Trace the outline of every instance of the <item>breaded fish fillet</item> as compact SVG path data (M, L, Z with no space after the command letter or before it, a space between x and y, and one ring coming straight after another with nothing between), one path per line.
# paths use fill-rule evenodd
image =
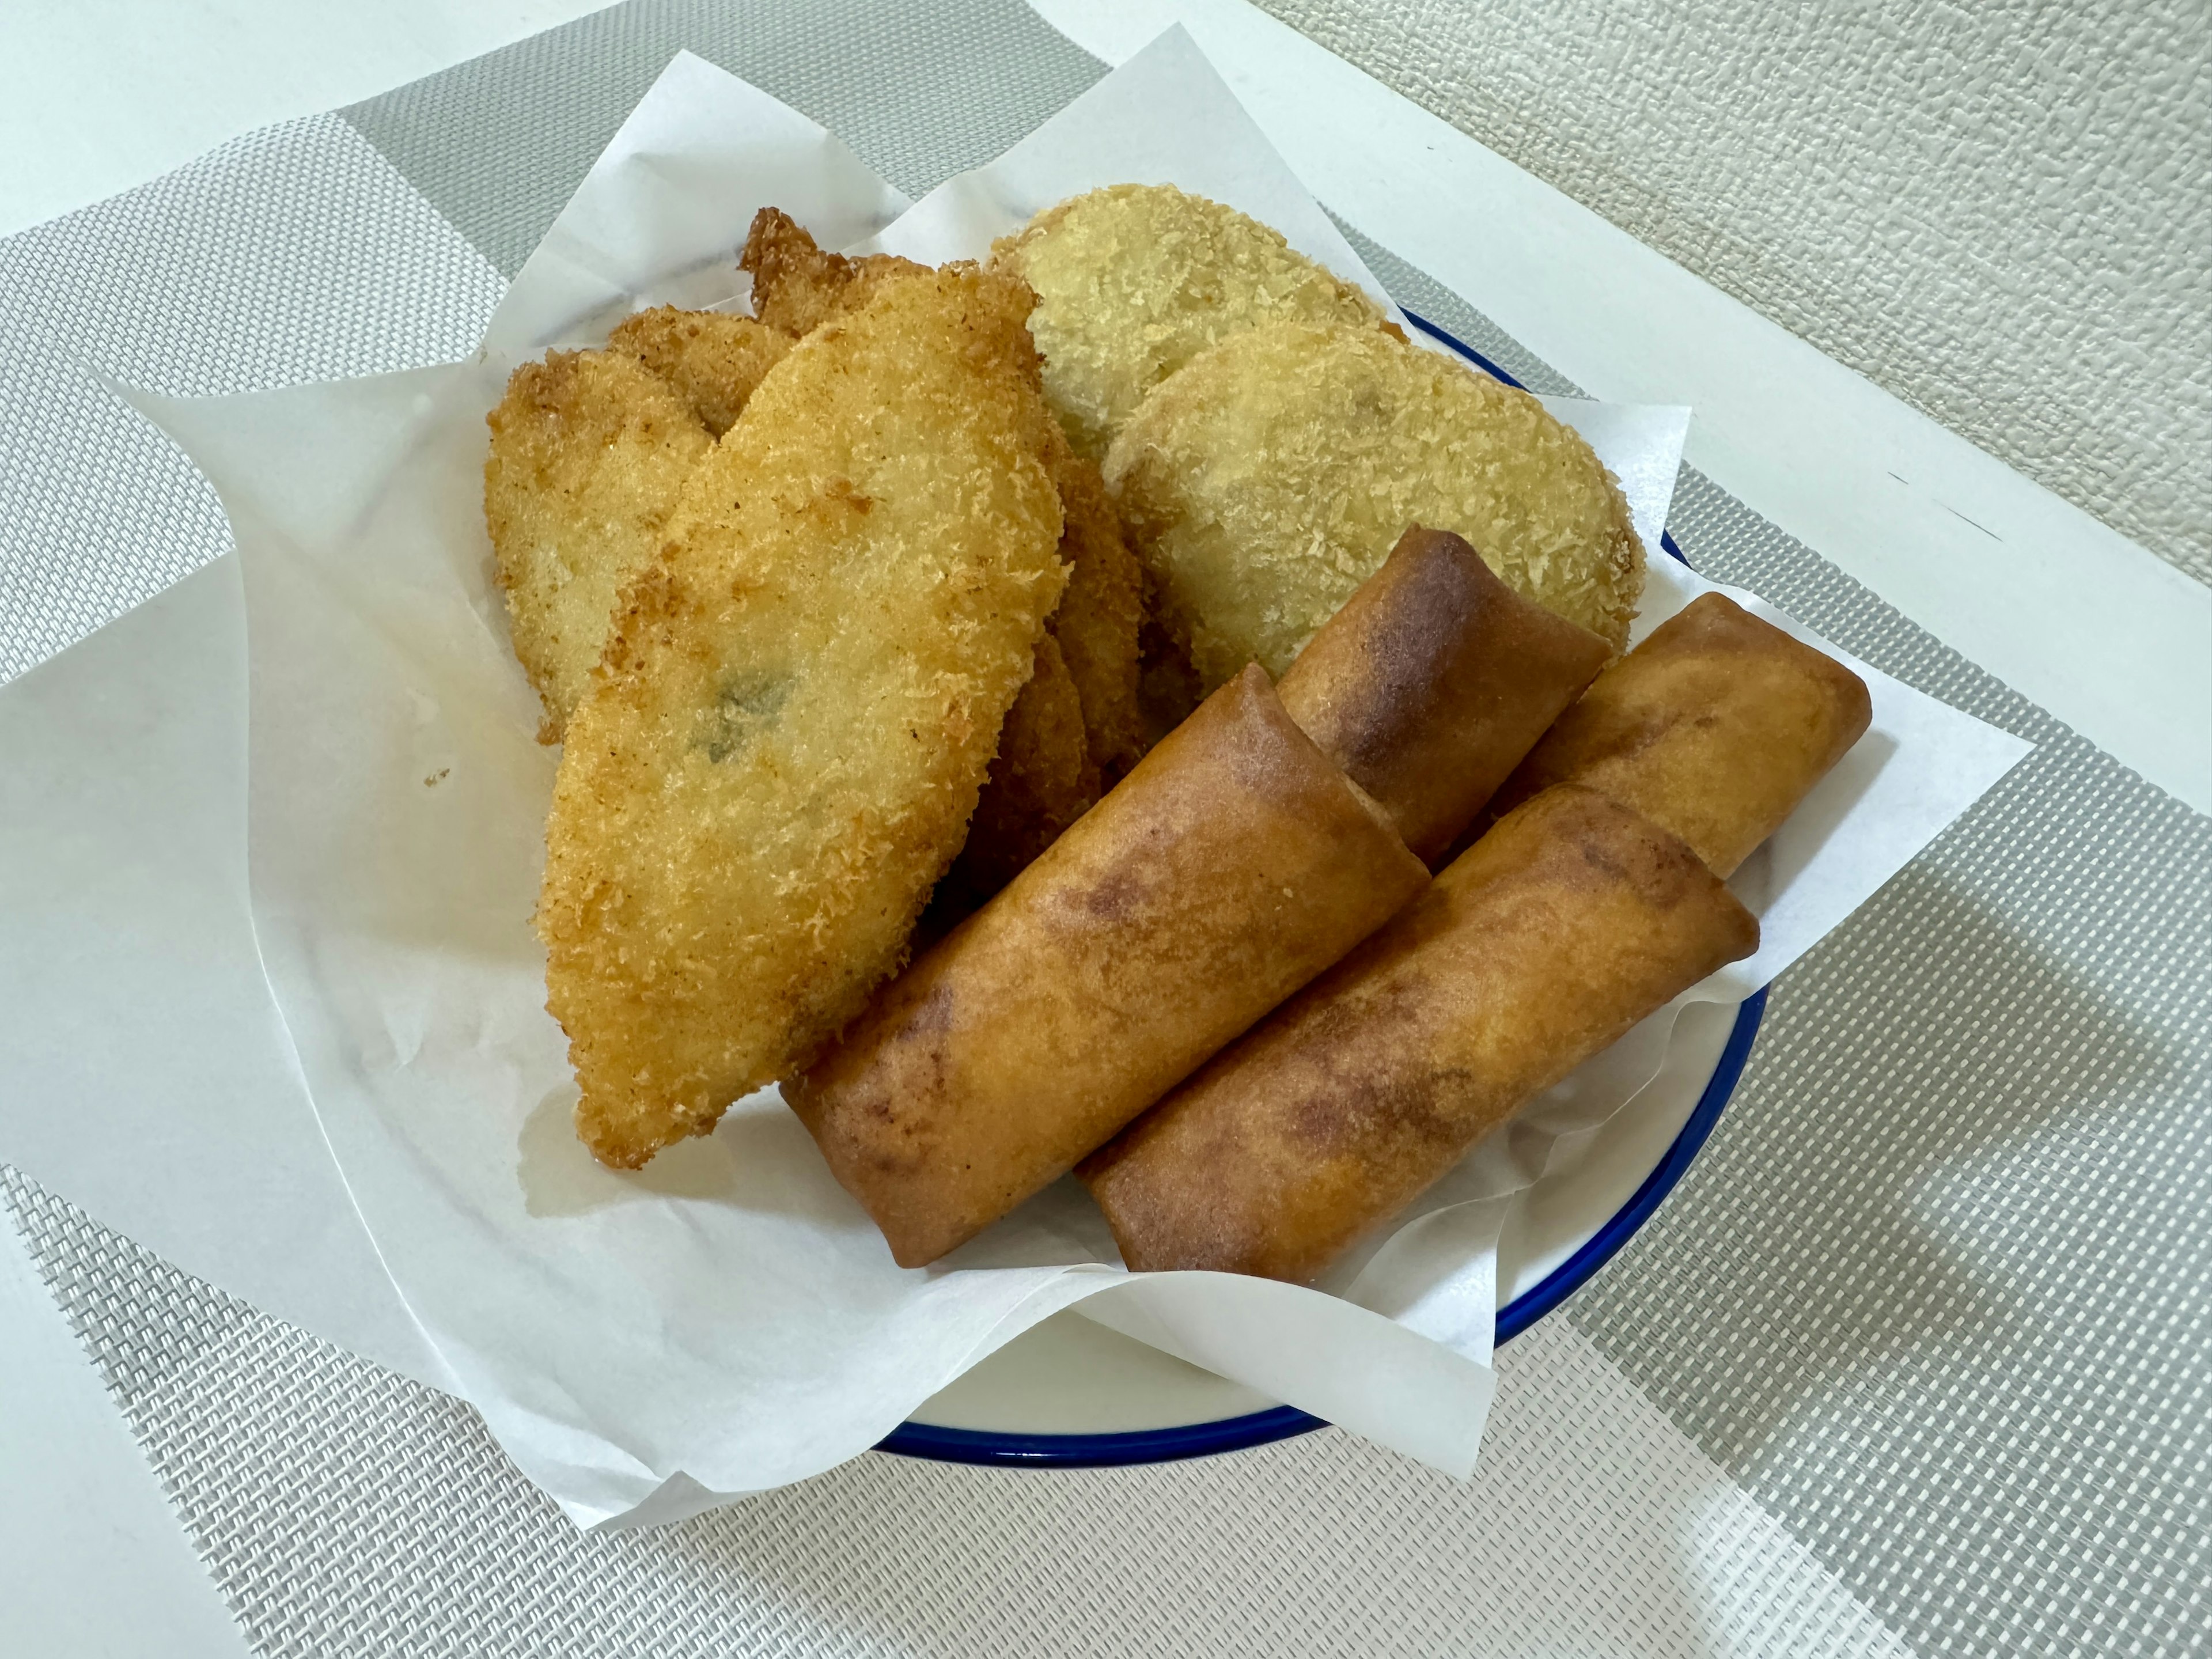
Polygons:
M1060 649L1048 635L1036 643L1034 672L1009 711L964 845L940 896L961 909L972 908L1004 886L1099 799L1100 775L1085 746L1082 704Z
M899 961L917 910L959 848L1004 721L1064 583L1058 499L1038 456L1026 288L968 267L887 280L866 306L813 332L766 375L738 423L692 476L662 553L625 592L612 638L571 721L556 786L538 924L548 949L549 1006L570 1037L580 1136L605 1163L633 1168L675 1139L709 1131L731 1100L789 1073L842 1025Z
M928 268L896 256L878 255L849 258L821 249L808 232L779 208L763 207L756 215L739 258L739 268L751 275L753 313L762 324L794 337L804 336L839 310L865 303L877 282L893 275L918 273Z
M1136 706L1138 630L1141 617L1141 572L1129 551L1095 463L1077 456L1055 423L1043 427L1043 456L1062 501L1066 525L1060 551L1072 571L1069 586L1049 625L1084 708L1084 737L1091 762L1109 784L1133 766L1146 747ZM895 256L842 257L822 252L805 228L777 209L765 208L757 212L739 263L753 275L756 313L800 333L859 303L887 276L924 269ZM1040 711L1024 717L1031 740L1065 728ZM984 814L985 822L1012 830L1012 803ZM1079 757L1060 756L1048 770L1073 776ZM1015 838L1025 844L1036 837L1024 829Z
M1108 788L1136 763L1148 746L1139 703L1139 643L1143 615L1143 571L1122 536L1121 523L1096 464L1074 453L1057 425L1046 419L1046 462L1061 500L1065 526L1060 550L1071 572L1068 587L1048 625L1079 702L1085 742L1092 769Z
M1449 359L1371 330L1277 323L1235 336L1197 357L1153 392L1115 443L1104 469L1133 546L1158 580L1162 613L1210 690L1255 660L1279 678L1310 636L1380 565L1406 527L1415 523L1462 535L1505 581L1526 596L1622 648L1643 587L1644 555L1620 487L1584 441L1530 397Z
M685 480L714 445L706 428L669 385L626 354L561 351L515 370L501 402L487 417L492 437L484 474L485 517L509 611L514 649L544 707L540 740L556 743L603 648L619 587L656 551Z
M760 380L791 346L790 337L748 317L661 306L634 315L616 328L609 338L608 349L632 357L670 384L717 438L733 424Z
M1296 251L1273 229L1229 207L1167 185L1118 185L1077 196L1039 214L1023 230L994 245L993 264L1024 276L1039 297L1030 326L1045 361L1045 392L1079 453L1097 460L1149 390L1202 349L1264 321L1299 319L1382 328L1385 313L1367 295Z

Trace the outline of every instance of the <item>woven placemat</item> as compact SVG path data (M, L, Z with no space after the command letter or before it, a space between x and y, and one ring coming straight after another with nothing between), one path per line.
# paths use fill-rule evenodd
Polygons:
M2196 1652L2212 1604L2212 1332L2204 1316L2212 1262L2212 823L2136 777L1702 477L1685 471L1673 528L1702 571L1753 588L1887 672L2036 742L2031 760L1778 984L1750 1066L1707 1152L1659 1216L1538 1340L1562 1364L1588 1346L1611 1361L1887 1624L1927 1654ZM1485 1651L1516 1589L1455 1577L1452 1543L1474 1536L1463 1490L1334 1432L1202 1467L1001 1476L867 1457L805 1486L640 1540L578 1540L501 1461L469 1412L210 1291L10 1173L3 1190L33 1252L252 1639L281 1654ZM143 189L0 244L0 678L16 674L228 547L222 513L190 465L91 385L87 362L159 391L192 395L395 368L459 354L593 155L675 49L688 46L810 112L911 195L1000 151L1102 72L1014 2L714 5L638 0L347 111L260 133ZM1572 390L1474 310L1364 240L1359 249L1395 295L1542 390ZM1844 1612L1754 1632L1750 1651L1857 1652L1870 1637ZM1703 1651L1649 1624L1601 1650Z

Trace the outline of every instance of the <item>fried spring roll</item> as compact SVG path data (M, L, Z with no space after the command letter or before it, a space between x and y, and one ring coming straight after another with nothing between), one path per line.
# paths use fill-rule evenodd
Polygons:
M1715 592L1695 600L1595 680L1522 762L1491 804L1498 815L1555 784L1569 781L1595 788L1682 837L1715 872L1726 878L1775 830L1868 728L1871 712L1868 688L1852 672Z
M1756 948L1759 924L1681 840L1594 792L1568 785L1540 794L1498 823L1391 924L1181 1086L1078 1170L1104 1212L1131 1269L1203 1268L1310 1283L1364 1231L1404 1207L1515 1109L1706 975Z
M1304 649L1277 688L1286 709L1318 746L1384 807L1409 848L1433 866L1512 770L1605 664L1610 651L1605 640L1515 592L1461 537L1415 526L1405 532L1387 560Z
M1225 1044L1381 926L1426 883L1427 874L1379 811L1292 722L1256 666L1222 687L996 897L913 964L786 1094L839 1179L877 1221L901 1265L924 1265L965 1241L1066 1170Z

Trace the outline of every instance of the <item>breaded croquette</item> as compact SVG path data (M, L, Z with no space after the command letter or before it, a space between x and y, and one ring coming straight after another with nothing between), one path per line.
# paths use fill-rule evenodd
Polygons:
M1168 185L1116 185L1073 198L1037 215L1023 230L994 245L993 264L1024 276L1039 297L1030 326L1045 361L1044 391L1079 452L1097 460L1148 391L1201 350L1261 321L1297 319L1382 328L1385 313L1365 293L1290 247L1281 234L1231 208Z
M1133 547L1158 580L1162 614L1210 690L1255 660L1279 678L1310 636L1382 563L1407 525L1419 524L1463 536L1511 587L1622 649L1643 585L1644 554L1620 487L1583 441L1530 397L1448 358L1368 329L1279 322L1236 335L1198 356L1154 390L1115 441L1103 470Z
M929 269L896 256L876 255L854 258L821 250L810 234L781 210L765 206L757 213L739 258L739 268L751 276L753 314L762 324L794 337L805 336L838 310L864 305L877 281L898 273L914 274Z
M733 424L759 380L790 347L790 337L748 317L660 306L631 316L612 331L608 349L632 356L670 384L690 404L710 433L719 438Z
M515 370L502 401L488 416L492 439L484 472L484 514L508 608L514 649L544 706L540 740L556 743L601 652L619 588L657 550L685 479L714 445L708 430L669 385L626 354L562 351Z
M572 720L556 785L538 925L548 948L549 1006L570 1037L580 1136L603 1162L633 1168L675 1139L709 1131L730 1101L795 1070L899 963L917 911L958 849L1005 720L1065 582L1057 495L1039 459L1027 289L970 266L885 279L867 304L811 334L767 374L739 421L692 475L661 553L625 591L609 646Z

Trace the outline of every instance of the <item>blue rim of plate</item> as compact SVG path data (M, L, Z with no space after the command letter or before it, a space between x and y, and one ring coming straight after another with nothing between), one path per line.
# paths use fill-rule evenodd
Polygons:
M1328 1425L1322 1419L1287 1405L1233 1418L1147 1430L1097 1434L1029 1434L961 1429L906 1421L876 1446L878 1451L939 1462L1030 1468L1103 1468L1178 1461L1228 1453L1296 1437ZM1498 1309L1494 1341L1502 1346L1550 1313L1604 1266L1649 1219L1698 1157L1737 1085L1761 1022L1768 993L1764 988L1740 1005L1733 1030L1697 1104L1662 1158L1626 1203L1583 1245L1538 1284ZM1522 384L1478 350L1409 310L1407 320L1509 386ZM1662 532L1662 550L1687 564L1670 534Z

